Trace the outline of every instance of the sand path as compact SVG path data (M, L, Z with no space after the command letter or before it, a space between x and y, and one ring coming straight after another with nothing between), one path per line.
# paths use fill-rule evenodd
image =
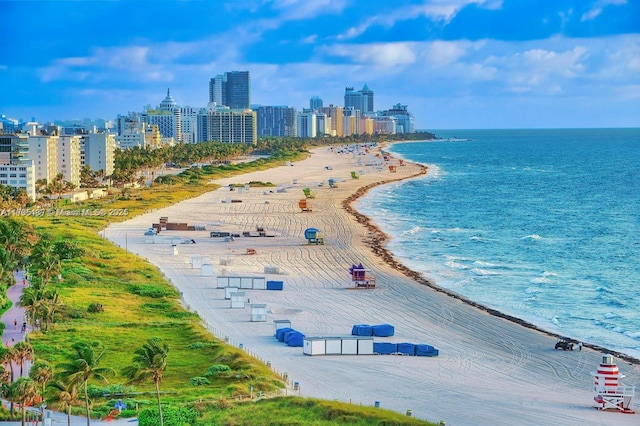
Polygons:
M382 407L402 412L411 409L414 416L433 421L445 420L447 425L585 425L640 425L640 416L603 412L592 408L592 375L601 360L601 354L585 347L581 352L554 351L555 338L496 317L414 282L373 254L363 241L370 237L368 230L343 209L340 202L367 184L419 174L419 165L398 166L395 174L384 165L376 168L373 155L335 154L325 147L314 150L310 159L288 166L217 181L221 185L265 180L288 189L284 192L262 188L230 192L226 187L157 211L106 228L105 237L157 265L182 293L185 305L198 312L213 333L243 347L298 383L301 395L368 405L378 401ZM274 319L289 319L293 327L309 336L350 335L352 324L394 324L396 336L377 340L431 344L441 350L438 358L399 356L305 356L300 348L290 348L272 338ZM190 267L191 255L202 255L211 259L217 275L263 276L270 280L284 280L284 291L246 290L250 302L267 304L267 322L251 322L249 309L231 309L222 289L216 288L216 277L202 277L199 269ZM142 233L163 215L171 221L207 226L207 231L163 231L154 245ZM379 285L374 290L352 290L348 266L361 262L373 271ZM276 237L240 237L231 242L209 237L209 230L237 232L254 231L258 225ZM617 361L627 385L639 385L640 367ZM320 229L325 234L326 245L307 245L303 231L311 226ZM314 212L301 212L297 205L304 187L311 186L317 198L310 200ZM170 244L192 237L197 244L177 244L178 254L174 255ZM265 266L278 267L280 274L264 274ZM331 189L325 184L330 177L336 179L339 187ZM351 170L362 172L359 180L349 178ZM258 254L246 255L246 248L254 248Z

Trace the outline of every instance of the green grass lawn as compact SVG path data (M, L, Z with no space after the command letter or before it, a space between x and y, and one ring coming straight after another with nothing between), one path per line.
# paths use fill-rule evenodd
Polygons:
M149 188L126 190L110 198L61 207L71 209L126 209L128 216L110 216L32 217L28 219L37 231L54 237L76 242L84 251L82 258L63 262L62 282L56 284L63 302L51 331L30 333L30 341L34 346L36 358L48 361L54 366L65 360L74 343L82 341L101 345L106 350L101 366L114 368L115 374L108 380L112 387L99 383L91 383L106 390L122 388L126 380L120 371L132 362L133 352L150 337L161 337L169 346L168 366L161 385L163 403L179 406L195 406L201 415L200 424L256 425L281 425L292 424L315 425L348 424L365 425L373 424L398 425L427 424L411 418L383 410L297 398L280 398L252 403L229 403L230 398L259 391L273 392L284 387L280 377L263 363L239 349L225 344L208 333L197 316L182 308L177 291L165 279L156 267L146 261L111 244L99 236L99 231L111 222L125 220L139 214L184 200L214 189L210 179L224 175L238 175L238 185L243 183L241 174L279 165L285 160L281 158L240 165L190 171L170 185L160 184ZM147 383L126 391L130 407L139 404L140 408L153 405L153 384ZM227 365L229 370L206 376L209 383L196 386L190 384L191 379L201 377L214 365ZM112 394L104 397L92 396L95 409L119 396ZM90 304L101 304L104 310L100 312L89 312ZM299 159L306 153L285 156L287 162Z

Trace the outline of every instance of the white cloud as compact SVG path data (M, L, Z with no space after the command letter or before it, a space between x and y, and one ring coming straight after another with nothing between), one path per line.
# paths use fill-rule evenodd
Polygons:
M313 18L319 15L326 14L338 13L343 10L347 3L345 0L315 0L311 1L307 0L277 0L272 3L274 9L282 11L282 18L286 20L297 20Z
M410 17L425 16L437 21L442 21L446 23L450 22L460 11L467 6L472 4L489 9L498 9L502 7L502 0L428 0L423 5L413 6L407 10Z
M338 44L329 46L323 46L319 51L328 56L335 56L350 59L352 62L363 65L370 65L383 68L413 64L416 60L416 53L415 49L418 43L408 42L399 42L395 43L378 43L355 45Z
M594 3L593 7L582 15L581 20L582 22L595 19L596 17L600 15L605 7L610 5L614 6L618 6L626 4L628 0L599 0Z

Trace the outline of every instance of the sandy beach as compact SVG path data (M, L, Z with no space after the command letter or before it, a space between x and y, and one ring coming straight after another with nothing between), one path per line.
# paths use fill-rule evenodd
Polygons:
M156 265L181 293L185 306L199 314L212 332L255 355L299 384L299 395L373 406L377 401L381 407L404 413L409 408L416 417L436 422L444 419L447 425L640 425L640 415L598 411L593 408L593 377L603 354L586 346L582 351L556 351L554 337L496 316L421 284L393 266L393 260L374 253L370 246L380 238L366 222L345 209L343 202L364 187L405 178L421 179L422 167L415 164L400 165L398 160L377 164L381 159L363 151L338 153L326 147L314 149L309 159L286 166L216 181L222 187L193 199L108 226L103 236ZM396 335L376 341L424 343L438 347L440 355L433 358L391 355L349 356L306 356L300 347L288 347L273 338L273 320L290 319L292 327L308 336L348 336L354 324L393 324ZM250 322L250 308L231 309L223 289L217 288L216 276L253 276L284 282L284 291L246 290L248 300L267 305L267 322ZM156 237L144 237L144 231L163 216L206 230L192 231L163 231ZM354 290L348 268L360 262L369 269L378 282L375 289ZM640 367L620 359L616 363L626 377L623 382L640 388ZM273 237L239 237L231 241L209 237L211 231L241 233L261 228ZM192 255L210 259L215 275L203 277L200 268L191 268ZM304 236L305 229L314 227L324 233L325 245L308 244ZM276 187L229 190L228 184L243 184L252 181L272 182ZM316 197L308 200L313 212L302 212L298 205L305 187L310 187ZM334 179L338 187L329 188L328 179ZM185 239L194 240L196 244L181 244ZM359 179L351 179L351 171L357 172ZM640 412L637 398L632 407ZM396 166L396 173L389 170L388 165ZM256 254L246 254L250 247Z

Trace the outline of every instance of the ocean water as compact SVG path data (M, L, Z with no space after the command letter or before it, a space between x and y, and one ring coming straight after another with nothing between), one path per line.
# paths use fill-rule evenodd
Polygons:
M640 129L554 129L550 130L476 130L434 131L440 140L394 144L389 149L395 156L430 166L428 174L421 178L378 187L357 202L358 210L371 217L378 226L392 237L388 247L406 266L422 273L438 285L484 305L533 323L540 328L640 358Z

